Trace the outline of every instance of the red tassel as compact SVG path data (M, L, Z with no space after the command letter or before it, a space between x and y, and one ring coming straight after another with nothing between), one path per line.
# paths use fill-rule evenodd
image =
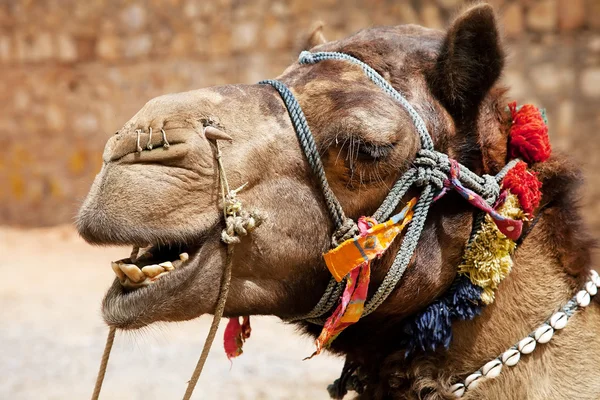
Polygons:
M533 163L546 161L550 156L551 152L551 148L548 135L548 128L544 121L541 113L538 108L532 105L524 105L517 111L516 102L511 102L509 106L512 118L512 124L510 132L509 154L511 158L520 158L529 163Z
M248 315L243 318L243 322L240 326L239 318L230 318L224 333L224 348L228 359L235 358L243 353L242 347L245 340L249 338L251 333L250 321Z
M542 195L541 191L542 183L538 180L536 172L528 170L526 163L522 161L518 163L507 173L502 182L502 188L510 190L510 192L518 197L521 207L525 213L531 216L535 210L539 205Z

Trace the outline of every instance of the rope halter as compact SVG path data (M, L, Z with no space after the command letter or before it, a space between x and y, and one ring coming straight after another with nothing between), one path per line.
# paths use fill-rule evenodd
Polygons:
M361 318L367 316L383 303L401 279L413 255L422 232L431 204L447 190L451 179L454 163L456 170L454 176L462 186L479 195L490 207L498 199L500 191L499 183L508 170L515 165L516 161L511 162L496 176L485 175L480 176L471 171L465 166L457 163L446 155L434 149L433 141L424 121L411 104L379 74L373 68L356 58L344 53L334 52L321 52L313 53L304 50L299 57L299 64L314 64L326 60L342 60L359 66L370 80L393 98L407 111L420 138L421 148L413 162L413 166L399 178L372 217L378 221L386 221L398 207L407 191L413 186L423 188L414 210L414 215L395 258L384 279L364 308ZM359 233L355 222L346 217L340 204L328 183L322 162L309 126L301 107L291 91L284 83L276 80L265 80L258 83L270 85L275 88L281 97L286 107L303 151L324 195L325 202L334 225L334 233L332 237L332 247L336 247L343 241ZM346 284L344 280L338 282L332 278L323 295L314 308L307 314L292 318L288 321L304 320L321 325L325 322L322 317L333 308Z

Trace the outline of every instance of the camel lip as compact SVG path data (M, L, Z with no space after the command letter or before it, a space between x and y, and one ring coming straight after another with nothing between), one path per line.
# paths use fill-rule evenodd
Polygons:
M139 260L134 261L129 257L116 262L129 262L141 271L146 266L158 263L165 257L172 257L184 250L187 254L187 260L179 259L180 263L171 270L161 274L150 283L134 288L124 286L122 280L117 276L113 281L102 302L102 312L103 318L108 325L127 330L135 330L156 322L154 312L155 308L168 307L169 300L189 290L191 283L197 275L201 273L205 264L206 251L202 251L211 238L219 233L219 220L201 235L183 242L174 241L170 243L164 241L159 245L152 245L143 250L152 251L161 250L150 257L144 258L144 253L140 253Z

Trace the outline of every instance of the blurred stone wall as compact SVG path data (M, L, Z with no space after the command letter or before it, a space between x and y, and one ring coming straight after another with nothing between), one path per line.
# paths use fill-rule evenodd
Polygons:
M385 1L298 0L289 2L273 0L242 1L238 0L0 0L0 137L2 145L0 156L0 224L35 226L70 222L99 167L104 142L150 98L162 94L227 83L249 83L275 76L296 59L299 44L311 25L319 19L327 23L324 32L329 39L337 39L368 26L415 23L442 29L463 2L459 0ZM600 195L600 181L595 174L599 168L600 131L600 0L494 0L494 4L500 12L510 56L505 79L512 88L512 98L547 106L554 147L570 151L584 164L590 180L586 200ZM585 200L596 232L600 234L600 206Z

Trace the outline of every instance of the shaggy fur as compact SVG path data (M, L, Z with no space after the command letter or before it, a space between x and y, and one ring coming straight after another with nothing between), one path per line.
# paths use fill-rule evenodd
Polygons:
M81 235L92 243L188 245L194 249L190 262L152 285L126 294L116 281L104 299L103 316L110 325L133 330L154 322L190 319L213 311L225 253L219 242L220 221L218 183L213 149L202 133L202 125L215 124L234 139L222 145L223 159L232 187L249 182L239 196L247 209L257 208L268 216L266 222L236 248L230 294L226 305L225 316L268 314L285 318L308 312L319 299L330 277L320 256L328 249L332 227L323 200L299 145L285 108L272 88L262 85L235 85L164 96L151 100L107 143L103 165L77 218ZM496 301L473 320L456 322L450 351L405 359L405 320L444 294L454 279L472 224L472 210L457 194L449 194L433 205L418 247L405 276L384 304L339 336L330 349L358 367L366 386L363 399L444 399L448 382L463 378L512 345L547 318L579 288L590 267L591 241L584 228L577 205L576 187L581 175L572 165L558 156L534 167L543 183L541 218L515 255L513 271L497 290ZM506 163L507 133L504 90L496 82L501 73L504 54L491 7L479 4L462 13L446 33L412 25L364 30L344 40L319 44L313 51L343 51L365 61L403 93L427 123L437 148L480 172L495 173ZM343 61L324 61L314 65L291 65L279 78L295 92L316 138L331 187L349 216L371 215L417 153L420 143L406 111L366 78L359 68ZM595 304L574 316L565 330L495 380L484 383L468 397L474 399L599 399L600 307ZM370 293L380 284L397 250L398 243L373 265ZM135 153L136 129L143 129L142 142L146 142L151 127L154 150ZM159 148L161 128L165 130L172 144L170 149ZM300 323L305 331L315 336L321 328Z

